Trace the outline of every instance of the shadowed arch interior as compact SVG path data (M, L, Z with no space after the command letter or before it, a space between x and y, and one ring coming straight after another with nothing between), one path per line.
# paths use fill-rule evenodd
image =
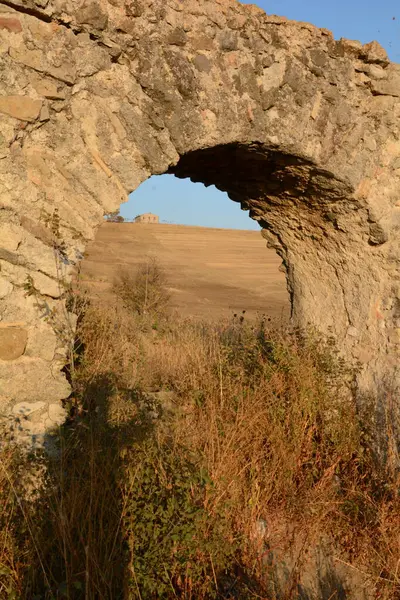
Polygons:
M343 181L337 180L333 174L320 168L309 160L257 142L220 145L210 148L195 150L180 157L179 162L167 171L181 178L189 177L193 181L215 186L219 189L226 192L232 200L243 203L258 199L266 200L266 204L280 198L301 202L317 208L348 198L352 191L351 186Z

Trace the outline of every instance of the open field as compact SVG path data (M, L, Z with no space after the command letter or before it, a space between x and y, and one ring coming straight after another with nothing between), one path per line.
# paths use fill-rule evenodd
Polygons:
M268 249L259 232L253 231L219 229L178 225L122 223L105 223L98 231L95 240L89 245L82 265L81 280L94 293L105 296L118 273L136 266L150 256L154 256L165 270L171 294L171 306L182 314L202 317L217 318L244 310L249 314L260 312L275 318L287 318L289 309L285 278L279 270L280 260L274 251Z

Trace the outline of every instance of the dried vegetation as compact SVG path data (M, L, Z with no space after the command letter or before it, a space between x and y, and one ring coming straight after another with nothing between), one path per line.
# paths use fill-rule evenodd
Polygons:
M158 599L258 598L267 600L303 598L328 599L352 597L392 600L400 597L400 516L399 475L393 453L387 452L384 464L377 462L373 448L373 423L368 409L361 416L350 391L355 374L339 359L333 344L314 333L272 329L264 318L249 324L243 315L217 325L183 320L167 312L165 281L156 263L146 264L133 276L124 275L114 287L120 298L110 307L84 302L72 378L75 393L70 400L70 420L59 434L59 452L51 457L19 455L11 446L2 445L0 475L0 599ZM21 473L28 473L44 464L43 487L26 498L21 489ZM381 438L393 449L393 422L386 417ZM347 595L345 580L358 587L358 595Z

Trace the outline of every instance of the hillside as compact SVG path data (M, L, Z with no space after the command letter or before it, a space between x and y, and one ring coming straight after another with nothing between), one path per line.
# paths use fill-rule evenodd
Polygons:
M264 313L274 318L288 318L288 299L284 274L279 271L280 260L273 250L268 249L259 232L253 231L219 229L178 225L125 223L104 223L98 231L95 240L88 246L82 266L81 279L90 292L107 298L112 281L123 270L133 268L149 256L155 256L166 272L170 289L172 306L184 315L204 316L216 318L244 310L249 314Z

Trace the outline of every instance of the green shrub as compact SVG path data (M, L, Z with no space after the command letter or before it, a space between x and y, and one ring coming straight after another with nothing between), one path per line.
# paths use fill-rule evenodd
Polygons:
M172 446L152 438L143 444L133 446L128 463L125 490L125 502L127 514L125 520L125 534L129 543L132 558L130 568L132 577L131 586L133 595L144 600L152 598L218 598L220 577L232 569L235 554L240 542L234 536L231 525L222 509L217 512L210 510L212 496L216 493L213 483L199 459L195 457L189 448Z

